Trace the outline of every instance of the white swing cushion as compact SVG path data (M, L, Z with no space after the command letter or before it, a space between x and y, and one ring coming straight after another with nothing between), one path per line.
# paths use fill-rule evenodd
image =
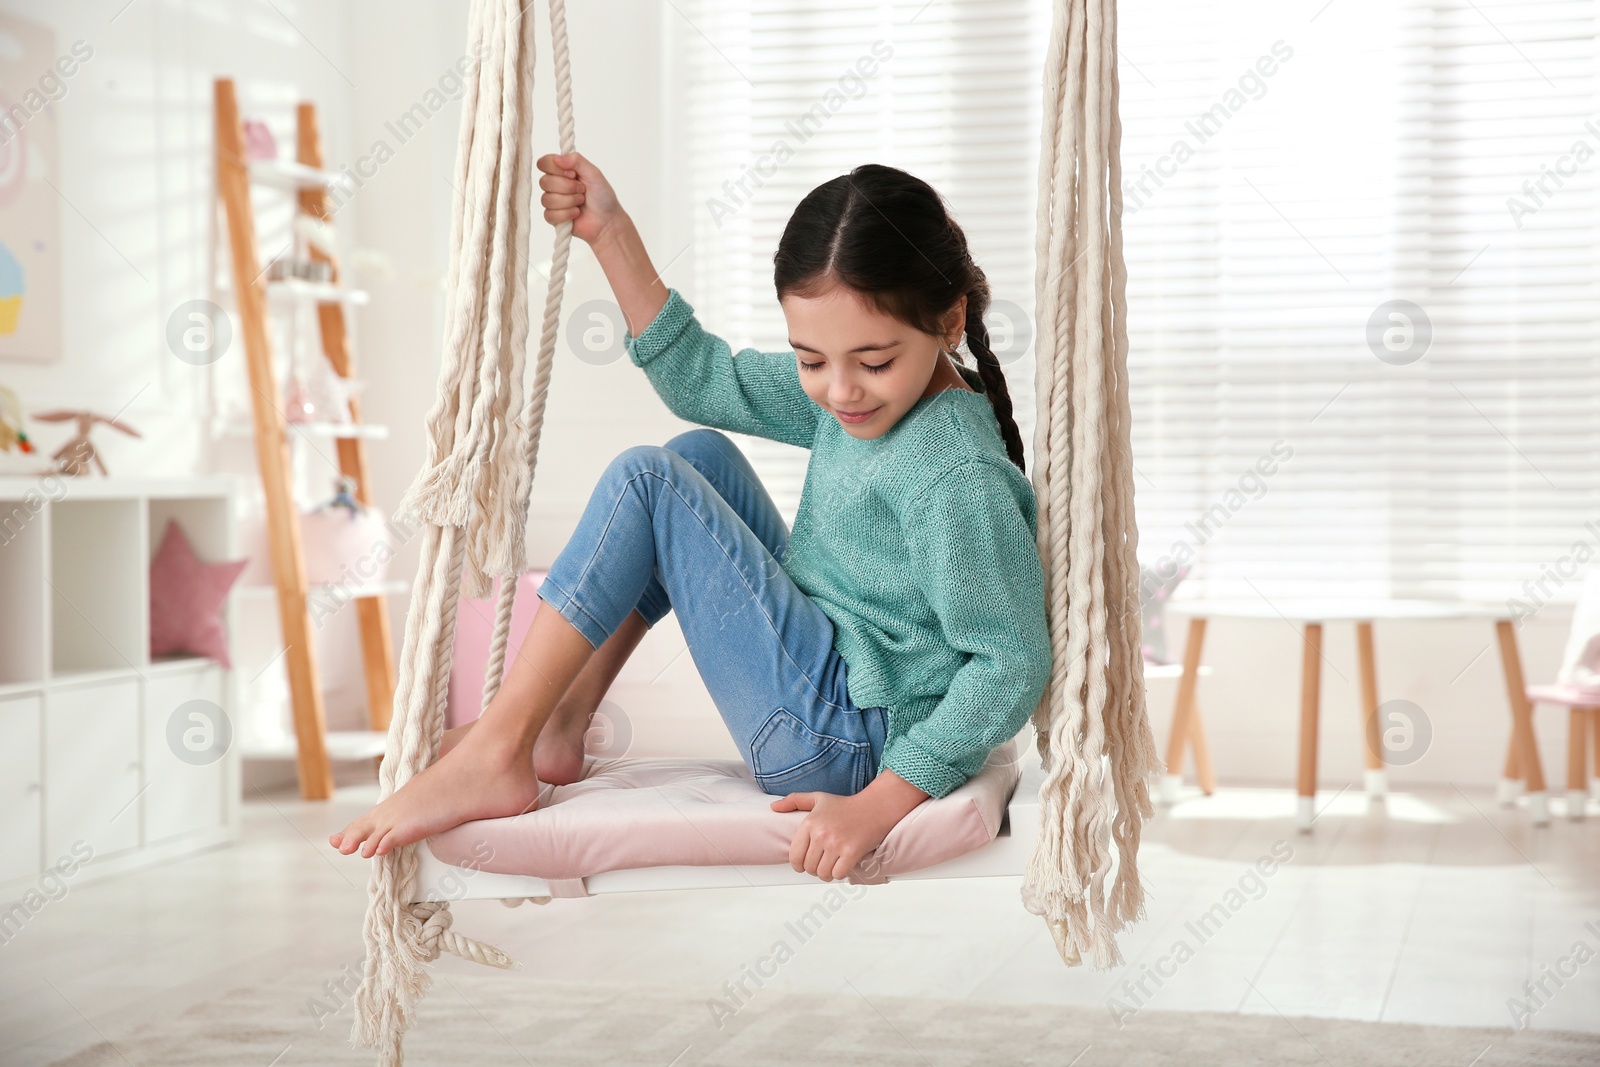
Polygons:
M788 864L790 843L807 812L774 812L769 805L776 797L763 792L741 760L721 758L587 758L585 777L572 785L544 786L537 809L519 816L467 822L427 840L432 856L451 866L567 882L610 871L663 866L743 866ZM892 829L884 841L850 873L851 883L875 884L961 856L994 841L1021 774L1015 738L996 748L978 774L944 797L926 799Z

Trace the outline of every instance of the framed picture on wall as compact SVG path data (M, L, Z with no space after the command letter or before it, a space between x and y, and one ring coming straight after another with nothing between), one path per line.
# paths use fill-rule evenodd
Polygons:
M57 53L55 35L48 27L0 13L0 360L46 362L58 360L61 352L61 269L60 250L59 101L65 97L74 68L87 56Z

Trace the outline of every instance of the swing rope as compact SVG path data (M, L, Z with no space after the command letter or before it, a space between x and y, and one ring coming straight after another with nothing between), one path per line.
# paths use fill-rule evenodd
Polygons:
M571 222L557 226L540 346L527 405L514 423L506 415L520 409L528 324L527 254L533 197L531 110L534 62L534 23L514 0L472 0L469 35L481 58L476 77L467 84L457 153L443 359L437 399L427 418L428 460L399 505L423 523L425 532L405 635L393 717L379 774L380 796L388 797L437 758L442 737L459 596L484 597L500 578L494 634L485 676L482 706L486 708L500 685L518 579L526 567L524 537L570 250ZM447 902L410 902L419 862L415 844L374 859L363 933L367 951L352 1031L353 1043L378 1050L381 1063L395 1067L403 1062L403 1038L432 982L426 966L443 951L495 967L513 967L512 959L496 948L453 933ZM575 148L564 0L549 0L561 148L568 153Z
M1122 963L1114 933L1144 915L1144 895L1136 864L1143 822L1153 816L1146 777L1161 768L1147 716L1142 671L1127 369L1126 275L1121 232L1122 213L1115 1L1057 0L1045 70L1036 244L1037 398L1033 480L1038 506L1037 538L1046 581L1053 660L1051 681L1034 715L1037 746L1046 766L1039 837L1021 887L1024 905L1047 921L1063 959L1074 965L1089 950L1098 969ZM1114 833L1118 868L1108 904L1104 884L1111 867ZM1106 755L1114 791L1115 820L1105 790Z
M1153 815L1144 777L1160 768L1145 711L1140 652L1126 365L1114 0L1057 0L1045 75L1036 282L1039 329L1034 482L1054 660L1051 682L1033 717L1046 770L1040 836L1022 886L1024 905L1047 920L1062 958L1075 965L1089 949L1098 968L1120 963L1113 933L1144 913L1136 857L1142 823ZM388 797L437 758L443 732L459 596L484 597L499 578L496 621L482 695L485 709L501 684L517 582L526 567L524 537L569 259L571 222L557 225L532 390L521 398L528 333L527 251L534 200L531 160L534 33L517 0L472 0L469 35L483 57L465 92L457 155L442 365L436 401L427 418L428 459L398 509L412 511L425 530L380 781L380 797ZM385 1067L403 1063L403 1039L432 980L426 965L445 952L504 969L514 962L500 950L453 932L447 902L411 902L419 842L374 858L363 932L367 951L351 1042L377 1051ZM560 149L570 154L575 144L564 0L549 0ZM1108 908L1104 890L1114 832L1120 865ZM1117 815L1113 822L1101 764L1109 755Z

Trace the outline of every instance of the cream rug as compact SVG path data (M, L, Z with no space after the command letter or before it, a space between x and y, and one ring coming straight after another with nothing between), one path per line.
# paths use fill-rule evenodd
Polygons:
M406 1043L408 1065L674 1067L697 1065L875 1067L1039 1065L1043 1067L1270 1065L1420 1067L1518 1065L1573 1067L1600 1063L1600 1035L1487 1028L1470 1029L1258 1015L1144 1011L1119 1030L1105 1009L862 995L847 983L837 994L791 993L765 987L730 1015L726 1002L718 1018L707 999L668 987L557 983L508 974L436 970L434 986ZM309 968L228 990L185 1011L55 1062L54 1067L236 1065L372 1064L373 1054L347 1047L351 1016L348 995Z

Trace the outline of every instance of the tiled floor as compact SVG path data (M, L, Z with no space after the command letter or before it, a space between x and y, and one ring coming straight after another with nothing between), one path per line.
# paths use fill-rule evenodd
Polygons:
M1499 809L1484 788L1443 787L1402 793L1371 812L1356 790L1326 791L1312 835L1293 832L1293 797L1287 790L1232 788L1206 799L1193 790L1147 828L1140 869L1148 891L1148 917L1121 938L1126 964L1110 972L1064 968L1042 923L1021 906L1018 878L909 882L867 889L856 887L803 942L788 927L833 889L822 886L621 895L509 909L490 901L456 905L456 929L505 948L530 975L564 974L589 981L697 985L711 999L784 938L795 952L762 987L1086 1005L1117 1013L1131 1027L1145 1011L1186 1010L1307 1015L1448 1025L1512 1026L1511 998L1529 1003L1531 1027L1600 1032L1600 807L1591 803L1586 821L1532 829L1525 809ZM331 804L308 804L287 793L250 797L240 843L160 868L78 886L40 912L0 953L0 1063L27 1067L108 1039L290 964L312 967L333 985L305 991L309 1001L360 968L366 863L334 854L324 838L375 799L375 786L345 787ZM1263 878L1254 864L1275 850L1289 859ZM1529 1002L1522 983L1543 977L1548 994ZM445 974L472 965L447 957Z

